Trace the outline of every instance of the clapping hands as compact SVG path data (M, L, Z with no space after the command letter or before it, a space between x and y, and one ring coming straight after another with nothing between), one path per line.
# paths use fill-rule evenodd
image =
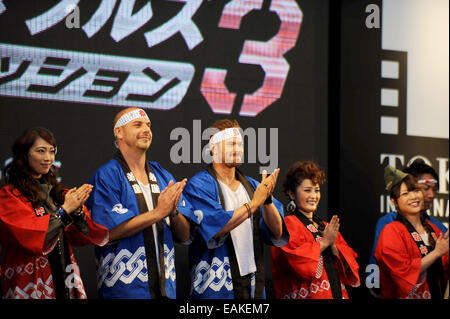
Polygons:
M93 186L89 184L83 184L81 187L77 188L75 187L71 189L65 194L65 198L64 203L61 207L69 214L76 210L80 207L84 205L84 204L88 198L92 190Z

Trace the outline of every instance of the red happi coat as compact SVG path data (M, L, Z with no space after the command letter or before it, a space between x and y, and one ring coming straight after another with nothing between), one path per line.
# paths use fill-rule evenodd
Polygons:
M430 299L431 295L426 278L426 272L420 274L420 269L422 257L418 247L416 243L407 229L403 224L398 221L394 221L385 226L381 232L378 241L375 252L375 257L380 270L381 298L388 299ZM446 281L448 281L449 261L449 255L448 253L441 258ZM429 223L433 229L438 238L442 233L433 223Z
M10 186L5 186L0 191L0 244L3 250L4 258L2 278L2 298L47 299L55 299L55 293L50 265L47 255L56 247L59 235L44 247L44 242L50 219L50 214L42 215L43 210L34 210L30 202L24 196L17 196L20 192L16 189L12 194ZM81 246L91 244L102 245L106 244L109 238L109 233L105 228L96 224L92 221L88 210L84 207L89 230L89 237L85 236L73 225L68 226L64 231L68 244L68 252L71 262L65 269L71 274L67 277L70 299L85 299L86 295L80 276L79 269L75 260L71 246Z
M296 216L290 215L285 218L286 225L290 234L290 241L285 247L271 247L271 254L272 276L275 298L300 299L332 299L332 294L329 281L323 263L323 259L320 252L320 243L314 239L314 236ZM348 299L348 294L345 288L345 285L356 287L360 285L359 273L359 267L356 261L357 254L348 246L340 233L338 233L335 244L341 256L340 258L334 258L334 265L340 277L343 298Z

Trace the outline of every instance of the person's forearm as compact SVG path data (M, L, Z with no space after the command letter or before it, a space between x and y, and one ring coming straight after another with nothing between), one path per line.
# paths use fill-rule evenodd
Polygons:
M323 239L319 242L320 244L320 253L321 253L330 246L330 245L329 241L324 238L321 238Z
M271 204L263 206L263 211L264 221L271 233L273 238L278 239L282 238L282 219L276 207L272 202Z
M439 257L434 250L427 255L421 259L420 272L421 273L422 273L428 269Z
M88 236L90 231L86 216L83 210L84 208L83 206L82 208L72 213L71 216L73 221L73 225L81 232L86 236Z
M61 230L64 229L64 226L60 219L53 214L50 215L50 216L48 228L45 236L44 243L46 243L53 239L56 235L58 235Z
M248 210L245 205L243 205L234 211L232 217L228 222L214 237L216 239L220 237L229 232L238 226L248 218L249 216ZM251 211L251 215L256 209L249 202L248 204Z
M139 232L140 232L149 227L158 221L162 219L162 214L156 209L139 215L124 222L114 228L110 232L110 241L117 240L132 236Z
M170 221L171 227L173 230L177 238L180 242L185 242L189 240L190 238L190 224L187 218L180 213L178 213L178 215L174 217L170 217Z

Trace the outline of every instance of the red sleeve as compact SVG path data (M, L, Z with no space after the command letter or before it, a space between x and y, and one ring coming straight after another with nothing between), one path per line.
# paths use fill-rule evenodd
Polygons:
M11 191L9 186L5 186L0 191L0 243L14 242L22 247L35 253L42 253L44 241L48 227L50 215L37 216L30 202L26 201L23 196L19 196L19 192L15 189L14 194Z
M99 246L104 246L109 240L109 233L108 229L98 224L93 221L89 212L85 205L83 206L86 217L87 223L89 228L89 232L87 236L77 229L76 225L70 225L65 231L69 241L71 245L78 246L83 246L93 244Z
M285 219L286 226L290 234L290 242L285 246L280 248L286 260L299 277L306 280L311 280L315 278L320 278L322 269L319 266L319 262L321 257L320 252L320 243L315 241L312 235L300 221L294 216L287 216Z
M342 283L349 286L356 287L360 285L359 266L356 260L358 256L351 247L350 248L342 236L339 232L335 241L335 246L339 252L338 265L338 269Z
M448 281L449 279L449 253L448 253L441 257L441 262L442 262L445 279L445 281ZM439 238L440 235L444 233L437 227L437 226L430 222L429 223L429 224L433 229L437 237Z
M395 221L385 226L380 235L375 252L375 257L380 268L389 278L396 287L400 298L407 298L415 286L419 284L421 280L420 276L421 256L417 248L411 245L416 245L410 235L405 226Z
M444 255L441 260L442 260L443 269L445 278L445 281L449 282L449 253L448 253Z

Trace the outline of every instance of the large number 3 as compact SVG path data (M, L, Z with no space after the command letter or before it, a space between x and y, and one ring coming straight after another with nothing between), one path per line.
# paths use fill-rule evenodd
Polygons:
M266 42L246 40L239 58L240 63L260 65L265 72L265 76L262 86L253 94L244 96L240 112L240 116L256 116L274 102L280 98L282 93L289 69L289 65L283 55L295 46L299 33L303 15L295 0L272 0L269 10L275 12L280 18L280 27L278 33ZM201 86L201 91L214 113L231 114L236 94L229 92L225 85L227 70L212 68L205 68ZM218 27L238 30L243 17L253 10L260 10L264 0L233 0L225 6Z

